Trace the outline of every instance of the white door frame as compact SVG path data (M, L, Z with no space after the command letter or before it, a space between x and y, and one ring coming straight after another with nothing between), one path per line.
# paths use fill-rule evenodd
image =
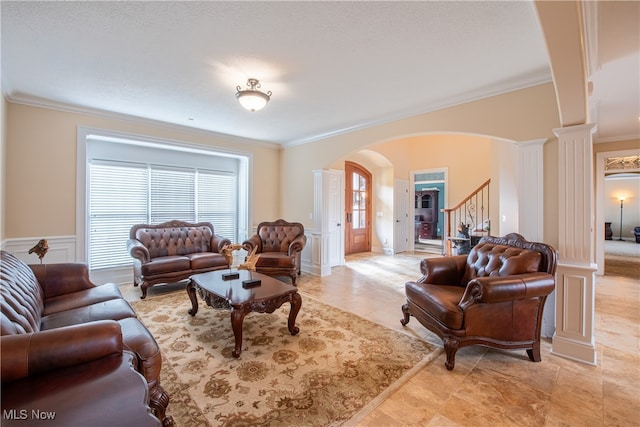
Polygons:
M393 252L394 254L410 250L410 231L412 223L410 212L410 201L409 180L395 179L394 184L394 203ZM404 233L398 232L404 228Z
M595 200L596 222L596 240L595 244L596 252L597 275L604 275L604 248L605 240L604 232L604 205L605 196L604 192L605 176L605 164L606 158L613 157L622 157L640 155L640 149L629 149L627 150L622 150L603 152L597 153L596 160L596 196Z
M441 210L448 206L448 167L443 167L441 168L435 168L415 170L410 170L409 195L409 219L414 218L415 216L415 203L410 202L415 200L415 174L432 173L444 172L444 206L439 206L440 211ZM414 221L410 221L409 234L409 250L414 251L415 249L415 227L411 225ZM443 221L442 228L442 234L443 248L446 235L445 237L446 229Z

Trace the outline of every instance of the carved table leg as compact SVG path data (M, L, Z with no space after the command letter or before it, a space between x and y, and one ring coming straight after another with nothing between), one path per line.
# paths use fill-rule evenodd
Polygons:
M198 310L198 303L196 293L196 287L192 280L189 280L189 281L186 286L186 290L187 292L192 305L192 307L188 312L191 316L195 316Z
M233 357L237 358L240 356L242 349L242 337L243 333L242 330L243 320L247 313L246 309L238 308L233 307L231 313L231 319L232 327L235 339L235 347L232 353Z
M288 328L291 334L295 335L299 332L299 328L295 326L295 322L297 315L300 310L302 302L301 296L296 292L291 295L291 308L288 319Z

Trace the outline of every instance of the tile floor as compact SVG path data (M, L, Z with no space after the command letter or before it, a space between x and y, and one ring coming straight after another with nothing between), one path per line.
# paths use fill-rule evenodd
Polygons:
M596 332L597 366L586 365L550 354L552 341L546 339L542 347L542 363L530 362L524 350L514 351L497 350L478 346L461 348L457 353L455 370L447 371L444 365L444 353L423 369L357 424L361 426L630 426L640 426L640 282L632 279L603 276L596 279ZM298 286L305 293L320 299L324 302L441 345L440 340L413 318L405 328L400 324L401 306L404 302L404 281L419 278L419 262L426 254L409 254L396 257L370 254L348 257L346 267L334 268L331 276L320 278L303 275Z
M542 344L542 362L530 362L524 350L508 351L475 346L462 348L457 352L455 370L447 371L444 365L444 353L422 369L378 406L359 420L358 426L617 426L640 426L640 282L633 279L603 276L596 279L596 314L595 323L597 366L583 364L552 355L550 339ZM404 281L419 278L419 261L429 254L418 253L389 256L369 253L347 257L347 266L334 268L331 276L321 278L303 274L298 280L298 286L302 293L392 328L441 345L441 341L413 318L405 328L400 324L401 306L404 302ZM129 285L126 290L129 297L139 297L139 290ZM157 287L149 289L150 293L164 291Z

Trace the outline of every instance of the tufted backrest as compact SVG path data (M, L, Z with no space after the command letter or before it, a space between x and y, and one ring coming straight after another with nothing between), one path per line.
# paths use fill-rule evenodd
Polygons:
M290 243L301 235L304 235L304 226L300 223L290 223L283 220L278 220L274 222L265 222L258 224L257 233L261 240L262 244L262 252L288 252Z
M0 309L1 313L0 324L0 334L5 335L36 332L40 330L41 320L44 304L42 290L33 272L30 267L13 255L5 251L1 251L0 276Z
M476 277L493 276L505 276L535 272L546 272L554 275L557 259L557 253L547 245L540 243L528 242L520 235L513 233L502 238L496 237L485 237L471 250L467 257L466 269L461 284L465 286L467 282Z
M180 221L171 221L164 223L155 225L145 224L141 224L133 226L130 231L130 238L138 240L146 247L149 252L150 258L154 258L163 256L182 255L201 252L212 252L211 244L214 233L213 224L206 222L192 224ZM214 248L213 252L217 252L217 248Z

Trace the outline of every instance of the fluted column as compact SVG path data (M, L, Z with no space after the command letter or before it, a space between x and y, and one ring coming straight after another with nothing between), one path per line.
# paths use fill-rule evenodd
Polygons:
M544 242L544 158L543 147L548 138L527 141L520 141L515 143L518 148L518 230L528 241ZM541 335L545 337L552 337L555 330L555 291L547 298L543 314Z
M556 329L551 353L590 364L596 364L594 328L594 288L596 267L594 257L594 226L592 133L595 125L587 124L553 129L559 140L559 204L558 221L559 237L558 242L559 261L556 280Z
M519 195L518 214L518 227L519 231L527 240L541 242L543 241L544 196L544 180L543 146L547 138L535 140L516 142L518 149L518 160L519 164L518 171L519 182L518 191Z

